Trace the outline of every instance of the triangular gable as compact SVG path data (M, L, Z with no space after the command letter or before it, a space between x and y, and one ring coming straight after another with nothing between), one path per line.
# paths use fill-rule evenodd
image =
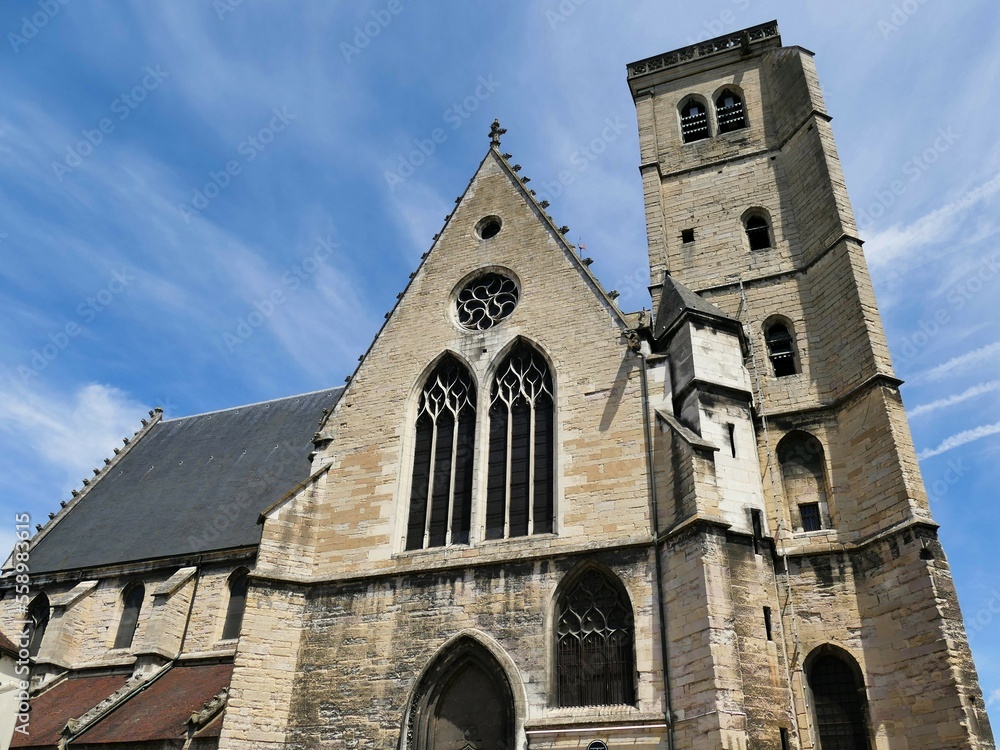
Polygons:
M575 247L564 236L565 228L557 227L551 216L544 209L548 206L537 200L532 190L526 187L527 178L520 178L517 173L520 167L511 165L507 159L511 156L501 152L499 138L494 137L490 147L461 195L456 201L456 209L445 218L445 222L440 232L436 234L429 250L422 255L420 264L410 277L404 289L398 296L395 305L385 316L385 320L366 351L359 359L359 364L354 373L346 379L348 384L343 397L331 411L323 427L331 421L343 405L350 402L353 381L385 331L392 324L397 312L428 265L434 258L449 232L455 231L454 220L466 204L482 177L493 170L498 170L505 176L511 188L520 198L525 208L534 214L539 224L560 250L563 256L586 283L596 299L620 328L623 333L633 327L584 261L578 255ZM494 132L499 126L494 122Z

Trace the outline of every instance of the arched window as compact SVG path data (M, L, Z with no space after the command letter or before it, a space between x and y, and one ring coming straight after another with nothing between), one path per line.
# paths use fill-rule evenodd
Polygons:
M476 390L470 372L456 359L448 354L428 377L419 399L416 423L415 447L406 542L407 550L468 543L471 517L473 451L474 447Z
M29 655L33 657L37 655L49 621L50 611L50 605L47 597L44 593L40 593L31 601L27 611L25 626L27 637Z
M765 333L765 339L769 358L772 365L775 377L783 377L797 374L797 369L794 342L788 327L784 322L776 321L767 326Z
M552 379L547 364L538 352L523 343L516 346L499 368L491 388L486 523L486 539L515 537L553 532L554 484L554 413Z
M736 92L727 88L722 91L716 99L716 114L720 134L744 128L747 124L743 100Z
M229 576L229 598L222 635L222 639L234 639L239 637L245 607L248 584L249 571L245 568L239 568Z
M566 588L559 598L557 608L557 655L558 705L563 706L578 706L631 704L635 703L634 646L634 624L632 608L627 594L619 581L593 568L588 568Z
M498 748L514 748L515 714L513 695L509 681L501 665L487 649L470 638L463 638L429 668L416 689L407 724L407 741L404 746L409 750L431 750L435 748L446 748L456 750Z
M745 220L744 225L750 248L753 251L769 249L773 246L769 222L765 216L759 213L751 213Z
M867 750L871 747L867 723L867 701L860 669L850 656L829 650L823 650L806 661L809 685L813 698L817 730L822 750Z
M689 97L680 107L682 140L686 143L708 138L710 134L709 129L707 109L703 103L694 97Z
M116 649L131 648L144 596L144 586L140 581L128 585L123 591L122 595L123 609L114 645Z
M827 514L827 497L823 446L817 438L805 432L795 431L785 436L778 445L777 451L786 501L790 508L796 508L798 513L798 526L804 531L815 531L823 529L823 519Z

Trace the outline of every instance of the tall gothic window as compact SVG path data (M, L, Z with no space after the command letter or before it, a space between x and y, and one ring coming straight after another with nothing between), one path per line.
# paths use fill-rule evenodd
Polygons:
M428 377L419 399L406 546L407 550L468 543L471 517L473 450L474 446L476 389L469 371L453 357L448 354Z
M50 612L50 603L45 593L39 593L32 601L28 608L25 625L28 637L28 653L33 657L37 655L49 620Z
M552 532L554 507L554 412L552 379L547 364L538 352L524 344L519 344L500 366L492 386L489 416L490 426L486 520L486 539L498 539Z
M707 110L706 106L696 98L691 97L682 104L680 111L682 140L686 143L708 138L710 134Z
M716 115L720 133L726 133L746 127L746 118L743 100L736 92L727 88L722 91L716 99Z
M128 585L123 591L122 600L124 605L115 641L114 648L119 649L131 647L138 622L139 615L144 597L144 586L140 581Z
M234 639L239 637L245 607L249 576L249 571L245 568L239 568L229 577L229 599L227 607L226 617L223 628L222 639Z
M635 703L634 646L634 626L632 608L626 592L618 581L593 568L587 568L561 595L558 602L557 655L558 702L560 706L578 706L631 704Z
M826 652L812 660L807 670L809 686L812 693L820 744L823 750L867 750L871 747L867 724L867 703L864 686L857 664L848 656Z

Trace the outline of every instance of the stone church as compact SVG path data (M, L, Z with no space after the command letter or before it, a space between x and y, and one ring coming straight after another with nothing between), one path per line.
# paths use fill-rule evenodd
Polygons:
M497 122L483 161L345 387L166 421L158 410L25 544L31 576L19 579L16 552L2 581L4 629L32 661L30 709L18 715L14 747L276 750L287 748L438 750L612 749L986 750L994 744L948 565L928 504L811 52L783 45L774 22L629 64L626 76L637 110L651 277L651 313L621 311L504 152Z

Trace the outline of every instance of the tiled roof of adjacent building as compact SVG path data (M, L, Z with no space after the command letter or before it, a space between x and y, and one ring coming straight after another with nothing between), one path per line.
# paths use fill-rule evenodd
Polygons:
M344 388L328 390L157 423L152 426L50 527L30 551L33 574L200 553L257 545L260 539L259 513L309 476L310 464L307 457L324 411L334 407Z
M121 674L91 677L71 677L59 683L32 699L28 725L25 731L14 731L11 747L54 747L58 745L61 731L69 720L85 713L124 685L129 675Z
M145 689L132 697L73 740L73 746L121 744L130 746L134 743L160 741L182 741L186 735L188 719L229 685L233 670L233 664L174 666ZM204 736L216 736L221 723L215 721L212 731L205 732Z

